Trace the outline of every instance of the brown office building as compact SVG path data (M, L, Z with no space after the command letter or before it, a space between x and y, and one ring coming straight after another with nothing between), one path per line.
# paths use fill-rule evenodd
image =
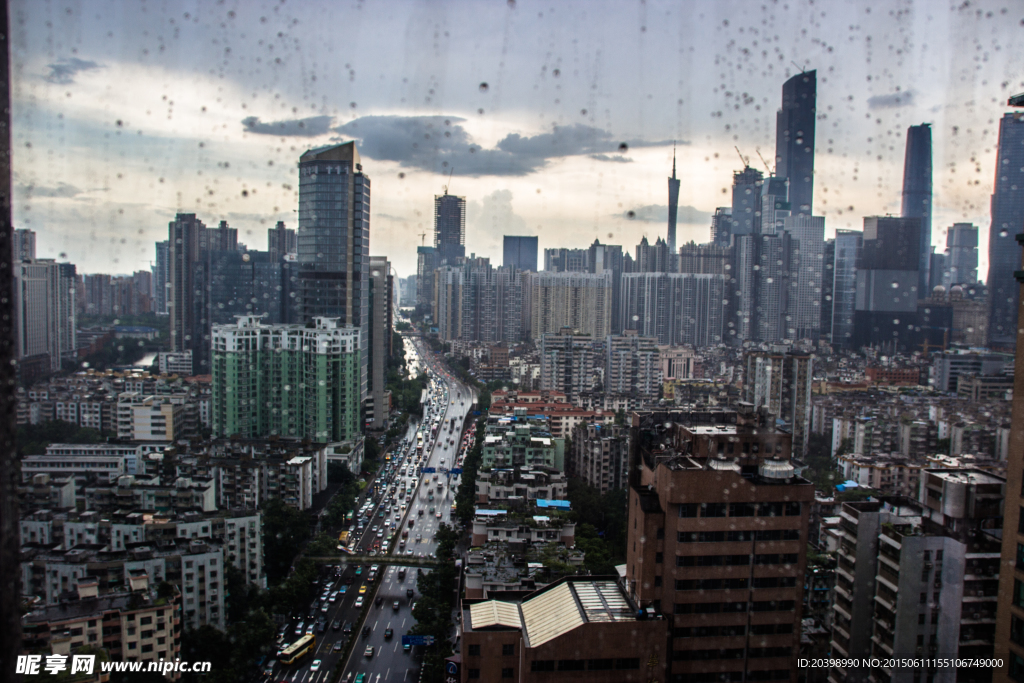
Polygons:
M461 682L512 680L539 683L551 681L577 681L589 683L664 682L666 659L666 621L654 614L641 613L614 577L568 576L529 595L520 602L493 600L462 602Z
M1017 343L1016 348L1010 442L1006 476L1006 496L1004 509L1000 580L995 640L995 657L1004 659L1004 667L994 670L993 681L1024 681L1024 515L1021 510L1024 481L1024 390L1024 343ZM1020 285L1020 293L1024 296L1024 269L1014 273ZM1018 244L1024 245L1024 235L1017 235ZM1022 334L1018 328L1018 338Z
M809 508L814 496L814 485L796 475L790 462L791 436L774 428L774 417L743 403L737 412L672 410L633 412L625 590L640 609L651 608L664 618L668 668L666 681L693 683L729 681L797 681Z

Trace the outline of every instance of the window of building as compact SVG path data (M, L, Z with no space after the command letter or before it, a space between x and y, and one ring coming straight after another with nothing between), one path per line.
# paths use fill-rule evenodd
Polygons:
M468 673L467 678L473 680L480 679L480 669L472 668L468 669Z
M716 518L726 516L727 506L725 503L701 503L701 517Z
M544 672L555 671L556 664L556 660L536 660L531 662L531 672Z
M585 671L585 660L558 660L558 671Z
M514 669L511 667L502 668L501 674L501 678L505 679L509 679L514 678Z
M658 551L655 555L655 563L659 564L663 563L663 553Z
M470 644L468 647L468 656L480 656L481 645L477 644Z
M502 644L502 656L513 656L516 654L515 645L513 644Z
M682 518L690 518L697 517L697 504L680 504L679 507L678 516Z

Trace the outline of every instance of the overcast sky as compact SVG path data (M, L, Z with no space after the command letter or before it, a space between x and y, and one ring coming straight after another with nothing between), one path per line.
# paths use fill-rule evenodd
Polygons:
M280 220L296 228L298 157L306 148L355 139L372 182L371 253L388 255L402 276L415 271L415 245L431 242L433 197L446 186L468 199L467 250L500 263L502 234L539 235L541 248L588 246L595 238L632 249L642 236L663 236L673 141L677 141L681 240L707 241L714 207L728 204L732 173L742 167L741 154L763 170L758 152L771 162L782 83L801 68L818 70L815 214L826 216L826 231L861 227L863 216L899 212L906 127L923 121L934 124L934 244L944 245L946 227L964 220L981 226L984 270L998 126L1009 94L1024 91L1024 5L1008 2L870 1L547 2L511 1L242 2L13 0L15 223L38 232L39 256L67 258L83 272L125 273L148 267L175 211L195 212L209 226L226 219L251 248L266 249L266 229Z

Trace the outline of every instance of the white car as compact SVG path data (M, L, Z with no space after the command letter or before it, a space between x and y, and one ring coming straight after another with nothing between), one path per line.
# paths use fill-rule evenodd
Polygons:
M354 607L358 608L362 608L364 604L364 596L358 596L355 601L354 606Z
M321 665L322 661L318 659L319 660L314 660L311 665L310 670L312 672L314 672L318 671Z

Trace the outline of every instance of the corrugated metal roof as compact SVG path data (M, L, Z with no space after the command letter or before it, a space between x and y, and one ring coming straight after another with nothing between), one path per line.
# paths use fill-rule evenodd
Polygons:
M583 624L584 620L568 583L564 583L522 603L521 608L528 646L533 648L560 636Z
M513 628L523 628L516 604L494 600L490 600L485 602L477 603L470 606L471 626L474 630L497 626Z

